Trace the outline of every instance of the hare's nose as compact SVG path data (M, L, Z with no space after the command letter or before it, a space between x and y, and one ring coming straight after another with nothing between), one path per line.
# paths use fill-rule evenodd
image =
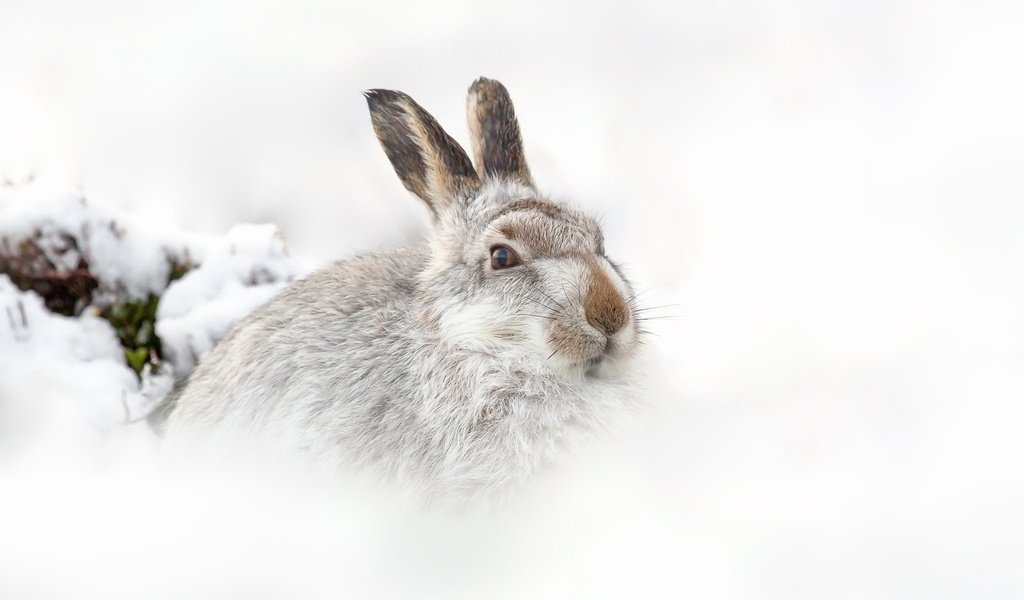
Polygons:
M591 268L590 278L585 305L585 314L588 323L609 337L621 330L629 322L629 311L622 295L616 288L605 272L596 265Z

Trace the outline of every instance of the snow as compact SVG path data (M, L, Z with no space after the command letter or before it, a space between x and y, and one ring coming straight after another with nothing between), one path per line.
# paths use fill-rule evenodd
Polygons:
M309 272L313 263L292 257L276 225L235 225L222 237L210 240L202 255L201 266L171 284L160 300L156 330L178 377L185 377L231 326L297 278Z
M3 376L0 380L0 411L3 433L0 442L6 446L30 443L34 435L54 425L79 420L104 428L131 419L131 411L149 408L154 400L145 397L134 373L125 363L121 347L112 328L106 320L88 314L76 319L54 314L45 308L41 298L35 294L18 290L6 275L0 275L0 362L3 366Z
M92 264L91 270L108 291L123 290L129 298L140 299L151 293L161 293L166 285L170 269L169 259L184 252L184 243L151 227L138 227L127 217L114 218L113 212L92 206L82 195L66 190L52 190L53 185L43 184L0 189L0 233L13 244L38 232L51 249L60 245L57 239L62 232L72 235L79 242L79 251L47 254L56 258L55 264L68 270L75 267L81 254Z
M122 399L142 411L148 394L121 360L109 329L96 318L65 319L45 312L35 297L0 284L0 597L335 597L342 596L822 598L1021 597L1024 526L1024 277L1024 179L1021 5L1010 2L635 3L611 6L556 1L500 8L454 0L424 6L268 1L254 3L131 4L13 3L0 21L0 182L0 232L89 228L89 252L112 292L143 296L166 285L166 257L185 253L201 266L164 290L158 317L176 375L186 373L230 323L314 264L422 237L426 214L398 183L372 135L360 89L386 87L406 90L464 142L463 90L480 74L504 80L516 101L533 175L542 186L603 216L609 254L626 263L648 302L679 318L652 322L663 367L652 379L651 406L634 425L541 479L511 515L482 520L426 517L383 506L321 476L261 465L222 470L209 465L166 465L145 422L126 425ZM233 227L243 223L276 223L289 246L268 226Z

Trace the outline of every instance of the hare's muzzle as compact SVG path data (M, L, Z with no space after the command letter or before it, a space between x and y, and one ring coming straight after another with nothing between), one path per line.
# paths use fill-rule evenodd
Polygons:
M592 264L590 270L590 275L585 304L585 315L588 323L607 337L611 338L628 324L630 316L630 312L623 296L607 274L598 264Z

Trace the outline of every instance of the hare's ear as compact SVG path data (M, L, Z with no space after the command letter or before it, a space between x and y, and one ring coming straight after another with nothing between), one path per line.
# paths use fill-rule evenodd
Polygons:
M522 139L512 103L506 88L500 82L481 77L474 82L469 90L467 103L468 121L473 152L477 170L481 178L498 178L515 181L532 186L532 180L524 157Z
M375 89L365 92L375 132L387 156L405 187L426 202L435 217L458 196L471 195L480 189L480 181L466 152L438 124L435 119L407 95L397 91Z

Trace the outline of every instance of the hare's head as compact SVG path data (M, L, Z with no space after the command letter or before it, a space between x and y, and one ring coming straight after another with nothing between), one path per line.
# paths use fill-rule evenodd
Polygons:
M366 93L375 132L403 185L426 203L432 215L431 254L421 275L419 292L427 305L426 316L457 344L495 353L511 350L535 356L539 364L581 377L614 377L637 351L638 338L631 286L618 267L606 257L601 228L593 218L575 208L551 201L536 190L525 160L519 126L507 90L497 81L480 78L469 88L468 121L475 163L423 108L402 92L375 89Z

